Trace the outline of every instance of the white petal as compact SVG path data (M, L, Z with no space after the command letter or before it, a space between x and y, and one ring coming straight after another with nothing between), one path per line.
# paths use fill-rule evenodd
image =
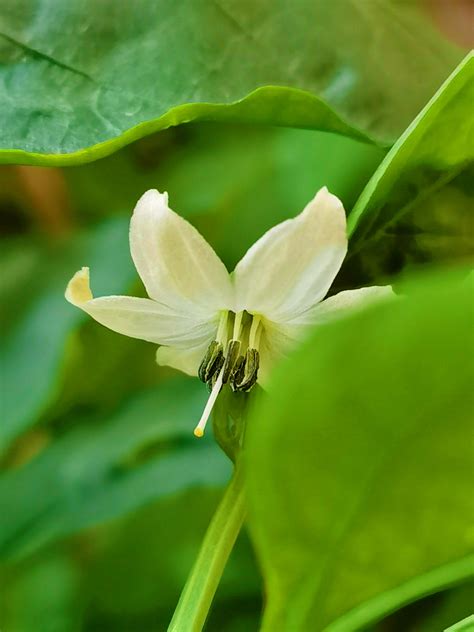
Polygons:
M360 310L377 302L395 296L391 286L373 286L352 290L343 291L325 300L319 304L313 309L293 321L288 322L289 326L294 325L306 325L319 324L343 317L348 313L353 311Z
M173 346L163 346L158 349L156 355L156 360L159 365L168 366L193 376L197 376L198 369L212 339L212 335L205 343L185 349L181 349Z
M274 321L282 321L292 318L309 309L324 298L338 271L347 252L346 219L342 202L323 187L298 217L286 221L274 227L252 246L237 266L234 273L237 297L236 309L246 309L251 312L260 313Z
M135 208L130 226L130 248L135 265L150 297L179 311L195 310L205 314L211 314L221 309L231 307L232 288L228 271L210 246L193 226L168 207L168 196L155 190L149 190L140 199Z
M205 320L196 318L192 313L185 315L149 299L138 298L123 296L111 296L94 299L89 286L89 268L82 268L69 282L65 295L67 300L87 313L103 325L121 334L159 344L172 344L184 347L201 343L216 333L218 314L212 319Z
M260 361L259 365L258 382L265 387L272 368L287 355L287 353L297 345L299 337L298 335L303 328L282 326L274 322L269 321L266 319L262 322L263 326L263 332L260 340L259 349Z

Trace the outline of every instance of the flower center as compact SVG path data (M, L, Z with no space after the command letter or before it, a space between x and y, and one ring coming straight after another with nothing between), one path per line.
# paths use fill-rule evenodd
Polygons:
M233 391L248 392L257 382L259 363L259 353L258 349L262 330L261 319L259 315L252 315L244 311L236 313L225 311L221 315L215 341L211 342L202 361L198 371L199 378L208 385L210 396L199 422L194 431L197 437L203 437L205 427L217 397L223 385L228 382Z

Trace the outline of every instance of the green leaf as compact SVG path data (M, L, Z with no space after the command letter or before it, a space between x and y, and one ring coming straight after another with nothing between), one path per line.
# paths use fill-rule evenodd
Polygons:
M404 133L386 156L365 188L350 215L348 225L353 252L362 247L367 239L380 239L381 233L417 205L423 205L428 197L433 195L458 175L474 157L474 124L471 114L472 104L474 100L474 56L472 52L466 57Z
M247 466L251 529L266 583L268 602L262 630L348 632L369 624L406 603L472 575L473 561L471 482L473 450L468 438L472 425L474 367L472 325L472 294L470 284L450 276L414 282L409 297L400 297L316 330L296 355L281 366L269 388L268 398L261 401L248 423Z
M450 181L419 193L406 208L406 213L399 218L395 209L395 221L389 224L382 230L368 237L367 241L359 243L361 251L357 251L358 243L350 251L338 281L339 286L343 286L344 281L352 287L372 282L379 283L384 279L428 264L443 265L461 265L470 260L474 251L474 231L472 231L472 202L474 191L474 162ZM392 206L392 201L387 201L387 208ZM400 191L405 190L401 182Z
M327 130L366 140L373 135L384 141L391 140L401 132L457 64L463 52L443 39L418 4L383 2L361 4L353 0L333 4L323 0L301 0L296 11L292 3L264 1L258 7L233 0L201 3L141 0L137 3L87 0L72 0L59 6L46 0L5 0L0 37L0 79L5 88L0 98L2 161L35 164L74 164L97 159L136 139L166 127L194 120L255 122Z
M447 628L445 632L474 632L474 614L462 620L449 628Z
M0 504L4 512L0 529L0 555L7 558L23 556L51 541L124 514L153 501L198 486L220 486L225 482L231 466L212 442L191 440L193 423L198 418L206 400L206 391L197 380L182 378L161 385L158 389L143 393L106 421L93 420L88 424L84 424L57 440L32 461L20 469L6 473L0 480ZM188 437L192 443L179 445L161 455L159 447L167 442ZM41 485L41 493L37 493L39 481Z
M92 287L100 292L106 290L108 294L123 293L132 282L136 275L128 253L128 218L117 218L104 223L95 231L79 239L73 244L68 242L44 254L42 264L30 270L31 278L17 289L18 295L31 294L35 297L30 306L4 337L0 359L3 389L2 414L3 418L0 427L0 448L5 451L11 441L38 420L38 415L52 399L58 386L57 380L66 341L71 332L84 320L84 314L66 302L64 293L68 280L82 265L89 264L93 270ZM35 285L41 288L35 293Z

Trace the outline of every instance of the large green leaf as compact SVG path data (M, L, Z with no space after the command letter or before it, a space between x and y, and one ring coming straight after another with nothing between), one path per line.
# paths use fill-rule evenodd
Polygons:
M462 62L391 149L374 174L361 195L350 215L348 226L353 250L361 247L366 239L378 239L381 233L417 206L426 207L427 200L460 174L474 158L474 122L472 116L472 105L474 101L474 56L471 52ZM455 202L451 213L456 214Z
M27 273L19 277L21 282L16 289L16 295L10 288L6 295L10 297L9 303L18 310L17 294L23 302L26 295L32 297L29 309L8 319L15 321L3 337L0 359L2 374L2 419L0 425L0 450L5 450L10 442L38 419L38 415L50 401L57 387L57 375L67 339L71 332L84 318L83 312L65 302L64 291L67 283L72 274L83 265L90 264L94 271L93 288L100 293L123 293L136 276L128 251L128 218L121 217L106 222L91 233L84 236L73 244L69 241L43 252L42 260L34 268L28 266Z
M140 0L130 3L107 0L72 0L64 4L51 0L5 0L0 30L0 76L4 89L0 96L2 161L35 164L69 164L93 160L154 131L192 120L236 120L322 129L368 140L367 133L390 141L404 129L462 57L462 52L441 37L417 3L394 3L389 0L368 3L301 0L297 6L285 0L265 0L257 5L230 0L184 2Z
M218 486L225 482L231 466L217 447L209 441L197 442L192 436L193 424L199 417L206 399L206 391L197 380L182 378L160 384L159 388L140 395L105 422L91 420L53 443L35 459L23 467L4 474L0 481L0 503L3 513L0 529L0 555L4 557L22 556L53 540L123 514L152 501L199 485ZM192 445L185 443L161 455L159 448L167 442L188 437Z
M472 426L474 363L472 327L472 289L468 283L438 278L413 285L409 298L398 298L317 330L306 343L277 373L266 397L248 422L247 465L251 526L267 587L268 600L263 630L348 632L361 628L398 607L468 576L473 568L471 522L474 514L471 493L473 448L468 439Z

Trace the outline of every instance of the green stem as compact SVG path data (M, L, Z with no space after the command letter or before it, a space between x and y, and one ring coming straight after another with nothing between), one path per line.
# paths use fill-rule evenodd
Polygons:
M245 507L242 476L238 465L230 482L206 532L200 551L186 583L167 632L200 632L204 625L214 596L229 556L242 525L245 515Z

